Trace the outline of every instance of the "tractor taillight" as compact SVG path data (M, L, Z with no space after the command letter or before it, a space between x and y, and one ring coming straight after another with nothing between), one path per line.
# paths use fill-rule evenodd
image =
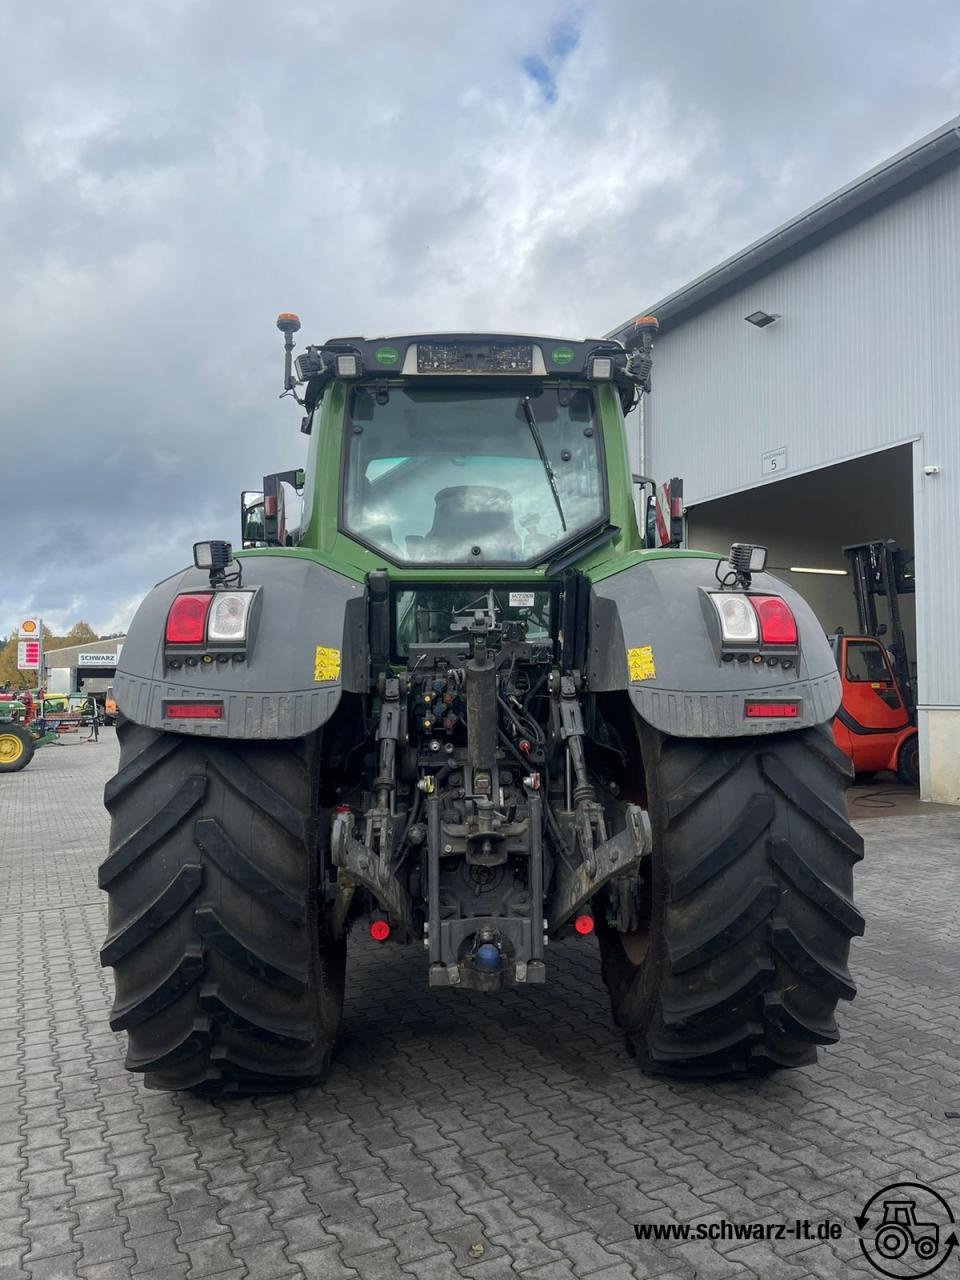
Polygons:
M719 618L723 645L798 646L798 629L792 610L780 596L724 591L708 593Z
M791 610L782 597L753 595L749 597L759 621L762 644L797 646L798 640L797 623Z
M249 591L221 591L215 595L210 609L207 636L208 640L214 643L243 644L246 639L247 623L253 592Z
M190 719L221 720L223 716L223 703L219 701L204 702L198 701L178 702L168 701L164 703L163 714L165 719L176 719L181 720Z
M725 592L711 594L711 598L719 618L723 642L737 644L756 644L759 640L759 629L758 618L751 605L748 597L744 593Z
M375 941L382 942L387 940L392 932L389 923L383 919L374 919L369 926L369 931L370 935Z
M745 702L744 707L744 714L746 718L797 718L799 714L800 703L796 702Z
M173 601L166 620L165 639L167 644L179 644L200 645L204 644L207 617L213 597L213 592L180 594Z
M574 928L577 934L581 936L586 936L594 932L594 920L591 914L584 913L577 916L574 921Z

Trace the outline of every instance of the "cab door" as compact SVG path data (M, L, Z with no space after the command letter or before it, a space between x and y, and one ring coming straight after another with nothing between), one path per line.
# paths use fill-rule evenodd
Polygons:
M886 651L878 641L867 637L836 637L835 652L842 681L842 703L833 724L834 736L838 746L850 757L857 773L866 773L896 767L896 751L901 732L909 726L909 715L900 694Z
M840 668L843 685L842 707L854 724L847 723L853 733L857 728L868 731L896 731L906 727L909 722L908 713L901 696L886 651L877 640L866 637L843 637Z

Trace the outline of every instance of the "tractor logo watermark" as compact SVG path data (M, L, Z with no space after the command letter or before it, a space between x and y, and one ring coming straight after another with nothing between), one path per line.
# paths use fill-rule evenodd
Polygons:
M935 1190L921 1183L903 1182L884 1187L870 1198L855 1220L861 1234L860 1247L867 1261L879 1274L899 1280L916 1280L936 1273L960 1245L951 1208Z

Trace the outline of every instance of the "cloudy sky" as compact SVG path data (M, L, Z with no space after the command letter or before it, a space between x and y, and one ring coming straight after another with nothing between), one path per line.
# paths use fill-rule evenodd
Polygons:
M196 537L237 537L238 490L304 459L296 406L279 400L282 343L272 324L280 309L300 312L307 342L340 334L474 328L600 334L960 111L960 8L948 2L695 0L664 5L635 0L566 4L545 0L305 2L230 0L54 0L32 6L0 4L0 507L5 535L0 570L0 636L30 611L62 630L82 616L101 631L122 629L151 583L187 562Z

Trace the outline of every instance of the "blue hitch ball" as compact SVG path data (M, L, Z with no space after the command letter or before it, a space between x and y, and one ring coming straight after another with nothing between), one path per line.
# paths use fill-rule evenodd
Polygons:
M476 949L475 956L476 965L481 969L491 971L499 969L502 962L502 958L499 948L493 943L483 943Z

